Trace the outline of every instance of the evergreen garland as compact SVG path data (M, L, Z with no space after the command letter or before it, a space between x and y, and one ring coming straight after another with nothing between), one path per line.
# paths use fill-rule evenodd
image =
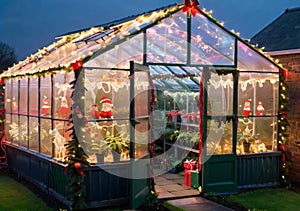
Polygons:
M287 110L288 112L287 106L288 100L287 96L288 92L288 89L285 78L281 74L280 77L279 84L280 82L279 91L279 101L278 122L278 148L281 152L282 154L281 158L280 181L281 185L285 186L289 186L291 185L288 177L288 170L291 164L289 160L287 158L285 149L285 145L288 144L289 136L287 129L289 125L287 118Z
M4 90L4 83L0 78L0 169L7 163L6 150L3 146L3 141L5 137L4 125L5 113L5 102L4 95L5 97Z
M69 201L70 199L72 209L75 210L84 208L86 206L85 202L86 194L86 187L83 185L84 181L84 173L82 169L82 165L89 165L89 162L87 160L88 156L87 156L79 142L78 135L80 135L78 128L85 128L86 120L82 114L83 106L83 100L84 92L82 92L80 88L75 90L75 87L81 81L78 80L81 70L81 68L74 71L75 76L75 80L70 83L71 87L73 90L72 97L73 101L72 112L69 122L71 127L67 130L71 132L71 140L65 145L67 150L67 155L66 159L68 162L67 171L68 177L68 181Z

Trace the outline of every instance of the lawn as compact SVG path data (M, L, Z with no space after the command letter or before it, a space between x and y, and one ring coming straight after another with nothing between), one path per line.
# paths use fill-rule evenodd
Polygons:
M261 189L249 192L245 192L237 195L231 195L225 198L226 201L232 203L236 203L243 206L248 210L253 211L300 211L300 194L294 191L282 188L270 188L268 189Z
M46 205L42 199L38 197L32 192L27 188L13 179L6 175L2 172L0 170L0 210L9 210L13 211L17 210L28 211L34 210L35 211L47 211L54 210Z

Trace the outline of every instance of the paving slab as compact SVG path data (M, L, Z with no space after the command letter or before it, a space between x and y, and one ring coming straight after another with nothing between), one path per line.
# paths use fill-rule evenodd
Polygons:
M200 196L198 197L192 197L179 199L169 200L167 202L172 205L178 207L179 207L187 211L233 211L233 209L232 209L211 201Z

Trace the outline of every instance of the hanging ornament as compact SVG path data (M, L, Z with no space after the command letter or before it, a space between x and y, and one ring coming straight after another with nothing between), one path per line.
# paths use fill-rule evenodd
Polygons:
M171 104L171 101L170 100L167 102L168 106L172 105Z
M261 116L263 115L264 110L265 110L261 101L259 101L257 106L257 110L256 115Z
M244 116L248 116L251 115L251 106L250 108L251 104L251 99L249 99L245 101L244 105L243 114Z
M49 101L47 96L44 96L43 101L43 103L41 111L42 115L46 115L49 114L50 106L49 105Z

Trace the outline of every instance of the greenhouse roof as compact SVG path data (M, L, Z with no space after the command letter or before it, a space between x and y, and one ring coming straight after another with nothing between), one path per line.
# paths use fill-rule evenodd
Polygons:
M164 39L166 42L153 42L150 46L146 41L147 49L151 55L155 55L150 62L144 60L144 64L152 64L160 65L165 64L166 66L175 65L182 67L170 71L182 71L185 73L184 67L189 66L211 66L224 68L235 68L243 70L278 72L280 66L272 61L272 59L259 50L247 43L235 33L227 30L206 11L197 8L191 14L185 11L186 4L174 4L137 15L129 17L81 30L68 33L58 37L59 40L40 50L2 73L0 77L5 78L43 75L59 71L72 71L78 62L82 64L96 57L123 42L127 42L132 37L146 32L146 36L151 36L161 35L159 39ZM139 49L139 52L144 52L143 45L129 47Z

